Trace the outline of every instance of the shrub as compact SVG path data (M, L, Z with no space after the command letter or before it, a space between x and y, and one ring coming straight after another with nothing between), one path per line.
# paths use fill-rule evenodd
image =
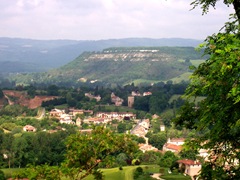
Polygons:
M0 171L0 180L5 180L5 175L3 171L1 169Z

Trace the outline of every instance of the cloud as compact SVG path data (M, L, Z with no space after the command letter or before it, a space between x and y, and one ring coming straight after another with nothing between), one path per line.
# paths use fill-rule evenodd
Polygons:
M174 37L194 38L201 39L217 31L223 26L224 22L228 20L228 14L232 12L232 8L228 8L221 3L215 10L211 10L209 14L202 16L200 7L191 11L190 1L186 0L130 0L73 0L69 1L63 0L13 0L9 1L1 0L0 13L1 24L0 35L8 37L17 37L41 39L103 39L114 38L137 37L149 37L153 38Z

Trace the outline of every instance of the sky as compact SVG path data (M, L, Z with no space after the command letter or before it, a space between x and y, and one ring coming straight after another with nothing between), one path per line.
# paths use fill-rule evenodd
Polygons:
M202 12L200 7L193 10L190 4L193 0L0 0L0 37L9 37L26 38L46 40L61 39L84 40L118 39L123 38L176 38L204 39L209 35L218 32L219 30L229 18L229 14L234 12L232 7L228 7L224 4L218 3L216 9L211 8L207 15L202 16Z

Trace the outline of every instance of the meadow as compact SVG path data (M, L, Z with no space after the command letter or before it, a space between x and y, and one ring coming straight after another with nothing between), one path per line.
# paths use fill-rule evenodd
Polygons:
M134 180L133 176L134 172L138 166L124 166L121 171L118 166L117 168L101 169L101 170L103 173L105 180ZM181 174L177 173L173 173L169 174L167 168L161 168L164 172L164 173L161 177L166 180L187 180L192 179L188 176L185 176ZM154 173L158 173L161 171L159 166L157 165L140 165L140 167L142 167L144 172L147 172L152 174ZM13 174L23 170L22 168L11 168L9 169L1 169L4 173L6 178L8 178L12 177ZM86 176L85 180L94 180L94 177L91 175L87 177ZM67 180L67 178L62 178L65 180Z

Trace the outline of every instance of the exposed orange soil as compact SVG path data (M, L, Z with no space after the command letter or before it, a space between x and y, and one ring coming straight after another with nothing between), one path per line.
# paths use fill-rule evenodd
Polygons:
M41 106L42 102L45 101L51 100L59 97L55 96L35 96L34 98L30 98L28 97L26 92L22 91L7 90L3 90L3 95L4 93L5 97L8 97L8 101L10 105L15 104L19 104L25 106L29 107L27 108L33 109ZM11 98L14 98L14 100L11 100Z

